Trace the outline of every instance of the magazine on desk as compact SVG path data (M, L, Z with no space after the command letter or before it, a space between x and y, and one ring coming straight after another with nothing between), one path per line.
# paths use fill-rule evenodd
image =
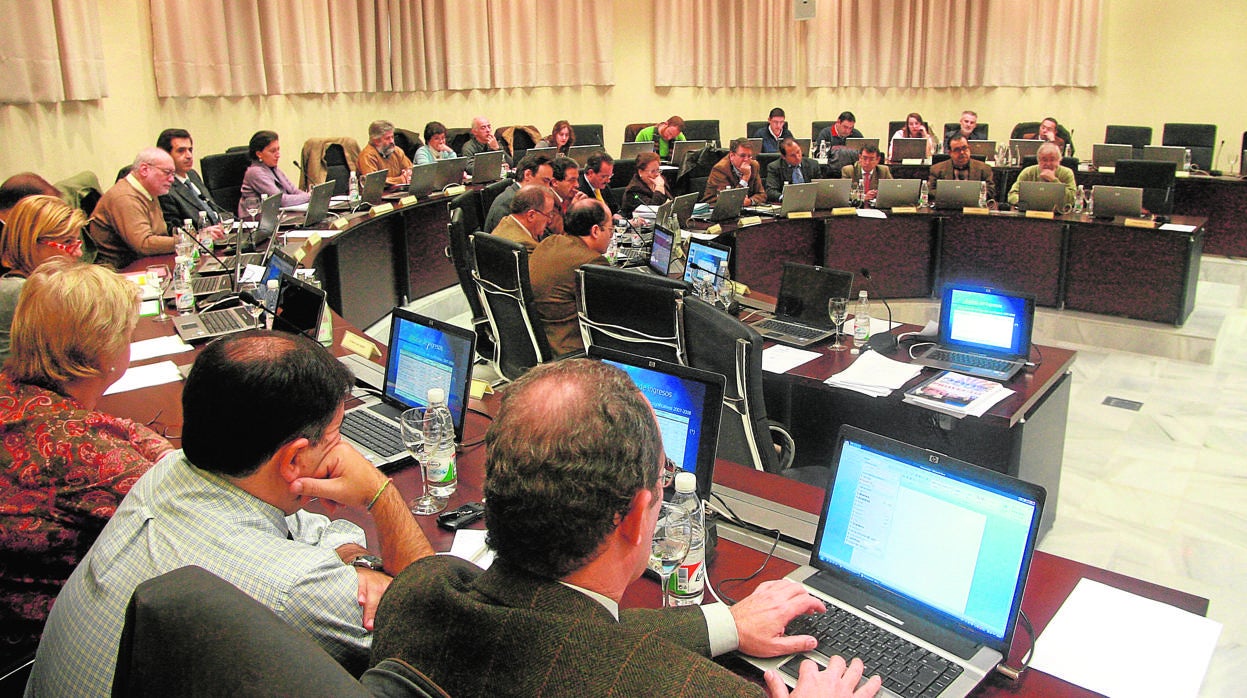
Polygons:
M950 415L960 419L966 415L981 416L993 406L1015 392L996 382L950 371L943 371L904 393L903 401Z

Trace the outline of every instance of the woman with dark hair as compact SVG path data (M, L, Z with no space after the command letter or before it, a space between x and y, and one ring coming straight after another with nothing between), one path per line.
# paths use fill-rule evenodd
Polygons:
M636 172L624 192L623 203L620 213L625 218L631 218L634 211L641 205L657 206L672 198L661 171L659 155L653 152L643 152L636 157Z
M907 115L905 126L895 132L889 141L888 156L889 161L892 161L892 146L891 142L897 138L923 138L927 139L926 150L926 158L931 158L937 145L938 141L919 113L914 112Z
M575 136L574 131L567 120L559 120L555 124L551 131L550 135L537 142L534 147L539 148L543 148L552 147L557 149L557 153L562 154L566 154L570 148L575 144Z
M441 122L432 121L427 123L423 133L425 144L417 150L414 160L415 165L431 164L438 160L458 157L446 141L447 130Z
M241 218L250 216L244 203L259 197L281 195L282 207L303 205L310 200L310 193L302 191L295 187L278 166L281 154L279 137L276 132L264 130L256 132L251 138L248 150L249 156L252 162L245 172L241 188L241 196L237 215Z

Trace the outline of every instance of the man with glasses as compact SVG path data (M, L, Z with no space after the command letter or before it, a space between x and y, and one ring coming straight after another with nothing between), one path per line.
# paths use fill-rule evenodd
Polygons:
M950 159L934 164L929 170L929 191L932 196L936 196L937 182L941 180L983 181L987 183L987 200L994 200L996 191L993 169L985 163L972 158L966 136L959 134L954 134L949 141L949 151Z
M494 199L487 213L483 228L484 232L493 232L495 227L510 213L510 204L517 191L523 186L534 184L550 187L554 184L552 160L547 156L542 154L526 155L518 165L517 181L514 182Z
M763 185L759 164L753 158L753 152L748 138L739 138L732 141L729 153L711 168L707 181L706 188L700 201L715 205L719 194L723 189L745 187L748 191L744 205L758 205L766 202L767 198Z
M520 244L531 254L544 234L546 229L555 217L555 204L553 191L545 185L530 184L520 188L510 203L510 214L499 223L492 234Z
M548 235L534 250L529 261L530 281L537 313L543 321L548 342L556 356L584 348L577 316L576 269L587 264L609 265L605 255L613 235L613 217L603 202L586 198L574 203L566 215L565 224L566 235Z
M87 231L98 249L96 262L120 269L145 256L168 254L174 251L176 239L169 234L158 198L169 193L177 171L170 153L156 147L140 150L134 161L130 173L115 183L100 199L90 219Z

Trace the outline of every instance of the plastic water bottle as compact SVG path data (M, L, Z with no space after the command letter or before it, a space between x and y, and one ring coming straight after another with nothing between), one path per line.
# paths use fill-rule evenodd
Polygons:
M192 262L197 262L200 256L198 246L193 242L197 237L197 232L192 220L188 218L183 220L183 225L179 240L182 243L188 245L191 251L189 256Z
M191 281L193 263L189 257L183 256L176 256L172 282L176 308L181 315L195 310L195 300Z
M927 208L929 205L929 188L926 180L922 180L920 186L919 203L922 208Z
M429 493L440 498L446 498L455 492L457 485L455 434L452 416L446 402L445 390L441 388L430 388L427 394L429 411L437 416L440 427L440 441L428 467Z
M689 550L682 564L669 578L667 590L669 602L673 606L699 605L704 597L706 545L704 507L696 492L696 477L694 473L685 471L677 474L675 481L675 494L670 502L689 512L691 527L691 538Z
M980 181L980 189L978 203L978 208L985 208L987 204L987 190L986 181Z
M1186 148L1184 152L1184 159L1183 170L1186 172L1190 172L1192 168L1192 156L1190 148Z
M717 288L717 292L718 300L725 310L730 306L734 300L735 292L729 273L728 264L726 260L720 260L718 267Z
M1094 187L1087 189L1086 196L1086 202L1084 208L1085 213L1089 216L1094 216L1094 201L1093 197L1094 191Z
M1083 185L1078 185L1073 212L1076 213L1082 213L1085 206L1086 196L1086 192Z
M870 310L867 290L860 290L854 318L854 329L853 331L855 343L862 346L870 337Z
M354 207L360 203L360 193L358 180L356 172L351 171L349 181L349 201L351 206Z

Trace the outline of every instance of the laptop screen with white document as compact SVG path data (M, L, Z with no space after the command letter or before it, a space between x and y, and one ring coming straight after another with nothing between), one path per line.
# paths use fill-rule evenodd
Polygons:
M941 301L939 327L939 344L947 348L984 353L1001 358L1024 359L1029 357L1034 315L1034 297L1013 294L985 287L959 284L948 284L943 289Z
M428 406L427 392L431 388L440 386L445 392L454 424L456 441L462 442L467 403L469 398L475 334L470 331L454 326L396 307L392 313L389 352L383 389L385 397L409 407Z
M715 275L719 272L720 263L729 261L730 251L729 247L703 241L691 240L689 246L683 281L692 283L696 280L700 279L717 286L718 280Z

